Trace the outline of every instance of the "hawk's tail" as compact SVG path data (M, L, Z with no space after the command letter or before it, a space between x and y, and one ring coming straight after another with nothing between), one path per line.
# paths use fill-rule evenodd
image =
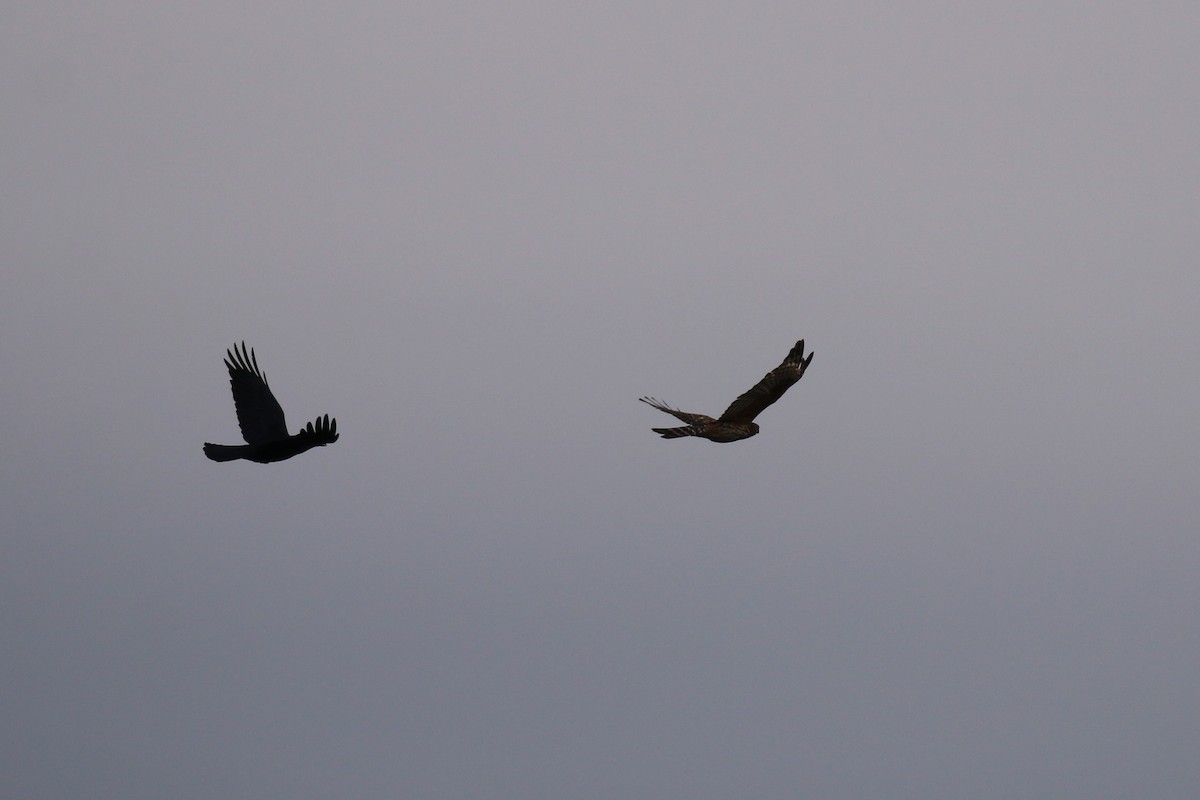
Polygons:
M700 435L699 432L694 426L684 426L686 427L666 428L651 428L653 432L660 434L662 438L669 439Z

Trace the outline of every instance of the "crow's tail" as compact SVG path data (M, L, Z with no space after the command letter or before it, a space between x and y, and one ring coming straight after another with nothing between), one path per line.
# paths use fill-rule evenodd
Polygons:
M203 448L206 456L210 459L218 462L222 462L234 460L244 457L244 453L247 447L243 445L239 446L231 446L205 443Z

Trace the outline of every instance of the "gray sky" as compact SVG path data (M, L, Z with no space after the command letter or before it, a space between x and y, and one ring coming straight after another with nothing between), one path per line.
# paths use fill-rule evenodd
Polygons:
M1194 798L1200 794L1200 517L1198 481L1200 14L1193 3L436 3L289 4L9 3L1 13L0 352L5 412L0 587L0 756L6 797L233 798ZM222 355L242 338L255 349L294 430L322 412L338 417L341 441L278 465L208 463L200 444L240 441ZM660 440L648 430L670 419L636 401L642 393L713 415L781 360L801 336L817 354L803 381L761 417L763 435L733 445Z

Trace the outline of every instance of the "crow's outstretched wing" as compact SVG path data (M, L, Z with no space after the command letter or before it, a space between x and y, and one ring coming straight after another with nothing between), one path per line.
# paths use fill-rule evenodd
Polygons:
M306 428L301 430L300 435L306 435L314 439L323 445L335 442L338 438L336 419L331 419L327 413L324 417L319 417L313 422L309 422Z
M812 358L811 352L807 358L803 358L804 340L800 340L780 365L766 375L759 383L736 399L718 419L722 422L749 422L770 405L777 401L793 385L799 381Z
M263 374L258 367L253 349L248 354L244 342L239 353L236 343L232 351L227 351L226 365L229 369L231 386L239 424L244 440L251 445L259 445L288 438L288 434L283 410L272 393Z

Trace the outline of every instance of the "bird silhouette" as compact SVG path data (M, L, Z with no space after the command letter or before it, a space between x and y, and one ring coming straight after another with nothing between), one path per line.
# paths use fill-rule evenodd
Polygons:
M240 429L246 445L223 445L204 443L204 453L209 459L220 462L243 459L261 463L268 463L285 460L312 448L333 443L339 438L335 419L331 420L327 414L309 423L295 435L288 434L283 410L268 386L265 375L259 370L253 348L248 353L244 341L239 352L236 343L225 360L228 371Z
M751 389L738 397L717 420L705 415L680 411L650 397L642 397L640 400L685 422L685 427L651 429L667 439L691 436L705 438L715 442L726 443L748 438L759 433L759 425L753 421L755 417L781 397L793 385L801 379L814 354L803 357L804 340L799 340L781 364L770 372Z

